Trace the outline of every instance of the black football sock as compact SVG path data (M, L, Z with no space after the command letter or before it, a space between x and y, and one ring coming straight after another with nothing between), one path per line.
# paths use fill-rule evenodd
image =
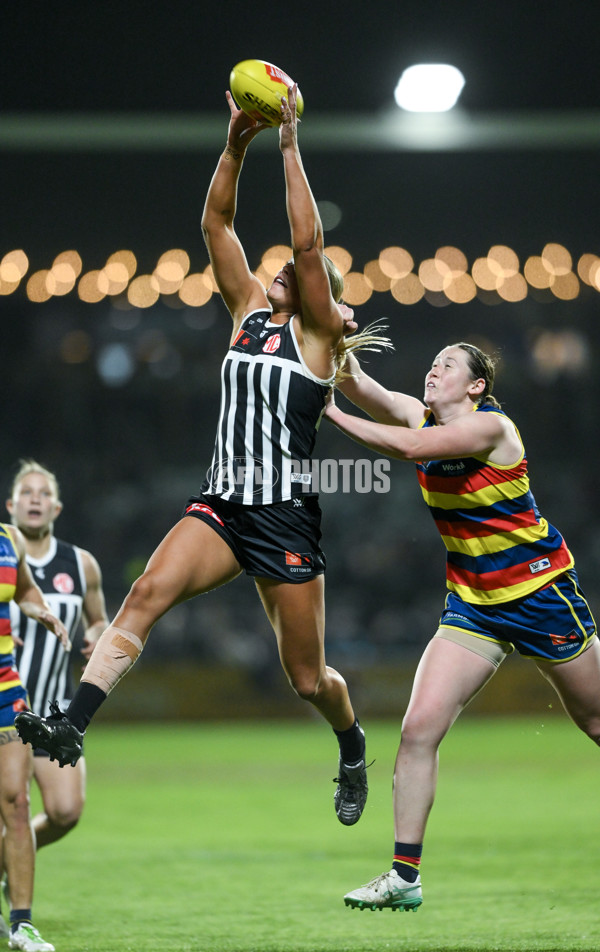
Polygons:
M95 685L88 682L81 682L65 714L71 722L79 731L83 733L98 709L107 698L107 694Z
M31 924L32 921L31 916L31 908L27 909L14 909L10 911L10 919L11 933L15 932L22 923Z
M340 752L343 763L350 765L358 763L365 756L365 738L364 733L357 719L350 728L343 731L334 731L337 737L340 749Z
M411 883L416 881L419 871L423 846L422 844L408 844L395 842L393 868L404 880Z

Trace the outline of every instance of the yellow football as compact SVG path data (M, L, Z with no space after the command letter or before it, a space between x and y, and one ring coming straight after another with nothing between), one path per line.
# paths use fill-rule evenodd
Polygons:
M239 62L232 70L230 76L230 89L239 108L253 118L273 126L281 124L280 106L282 97L287 95L287 89L293 85L293 80L282 70L270 63L256 59L250 59ZM302 115L304 107L302 95L298 89L297 96L297 117Z

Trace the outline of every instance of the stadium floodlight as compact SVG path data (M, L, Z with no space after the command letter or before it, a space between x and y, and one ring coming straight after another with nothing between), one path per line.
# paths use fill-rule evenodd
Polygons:
M465 79L460 70L453 66L444 64L418 64L405 69L395 89L395 101L402 109L413 112L444 112L452 109L456 103L465 84Z

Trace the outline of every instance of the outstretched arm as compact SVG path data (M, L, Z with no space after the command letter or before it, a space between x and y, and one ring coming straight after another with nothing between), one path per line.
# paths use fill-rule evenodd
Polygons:
M267 126L254 120L237 108L231 94L228 90L226 94L231 114L226 148L220 157L207 194L202 219L202 231L209 254L215 279L222 297L236 324L240 323L244 315L254 308L267 306L266 291L260 282L251 272L243 249L234 229L234 220L237 204L237 187L246 149L254 137Z
M325 416L343 432L362 445L393 458L416 461L460 458L491 453L505 437L503 422L496 414L469 413L445 425L428 428L412 429L402 426L375 422L342 412L331 400L326 409Z
M354 404L366 412L377 422L415 428L422 422L426 409L425 405L416 398L400 392L390 391L364 372L355 354L349 354L344 368L351 376L341 381L337 388Z
M301 301L302 325L304 331L336 344L343 334L343 324L341 314L331 294L329 280L323 256L323 230L318 210L303 167L297 140L296 87L295 83L288 91L288 100L281 103L283 120L280 126L280 146L283 157L286 186L286 200L296 276Z

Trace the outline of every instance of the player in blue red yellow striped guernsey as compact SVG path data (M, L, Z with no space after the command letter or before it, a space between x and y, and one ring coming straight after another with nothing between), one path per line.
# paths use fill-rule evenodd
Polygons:
M428 506L447 550L447 588L469 602L488 605L520 598L540 588L540 578L546 582L573 567L574 561L560 533L540 515L530 489L526 455L523 447L515 464L504 466L476 456L464 459L417 461L417 474L424 500ZM488 404L473 406L473 412L503 414L500 408ZM427 409L422 427L436 426L432 409Z
M28 698L15 664L9 604L13 599L24 614L38 621L54 634L66 649L70 648L68 634L63 624L51 611L33 577L25 559L25 539L17 528L0 523L0 817L4 827L3 860L7 876L11 908L10 915L10 933L4 920L0 915L0 935L8 936L8 948L35 952L53 952L54 946L44 941L32 923L31 914L34 881L35 851L29 808L29 785L32 768L32 749L20 743L14 724L15 716L27 708Z
M560 532L541 516L530 488L526 455L519 432L492 395L495 361L473 345L463 342L445 347L437 356L425 378L424 400L388 390L364 373L353 354L346 364L351 376L339 387L347 397L372 417L371 421L342 412L332 401L325 414L335 425L358 442L385 455L415 462L420 488L447 550L447 595L437 631L421 658L403 724L394 777L395 848L392 869L345 896L346 905L361 909L416 909L423 899L419 869L426 824L436 794L438 746L460 713L493 675L502 661L513 650L532 660L556 690L569 717L596 743L600 745L600 644L593 619L575 573L574 560Z

